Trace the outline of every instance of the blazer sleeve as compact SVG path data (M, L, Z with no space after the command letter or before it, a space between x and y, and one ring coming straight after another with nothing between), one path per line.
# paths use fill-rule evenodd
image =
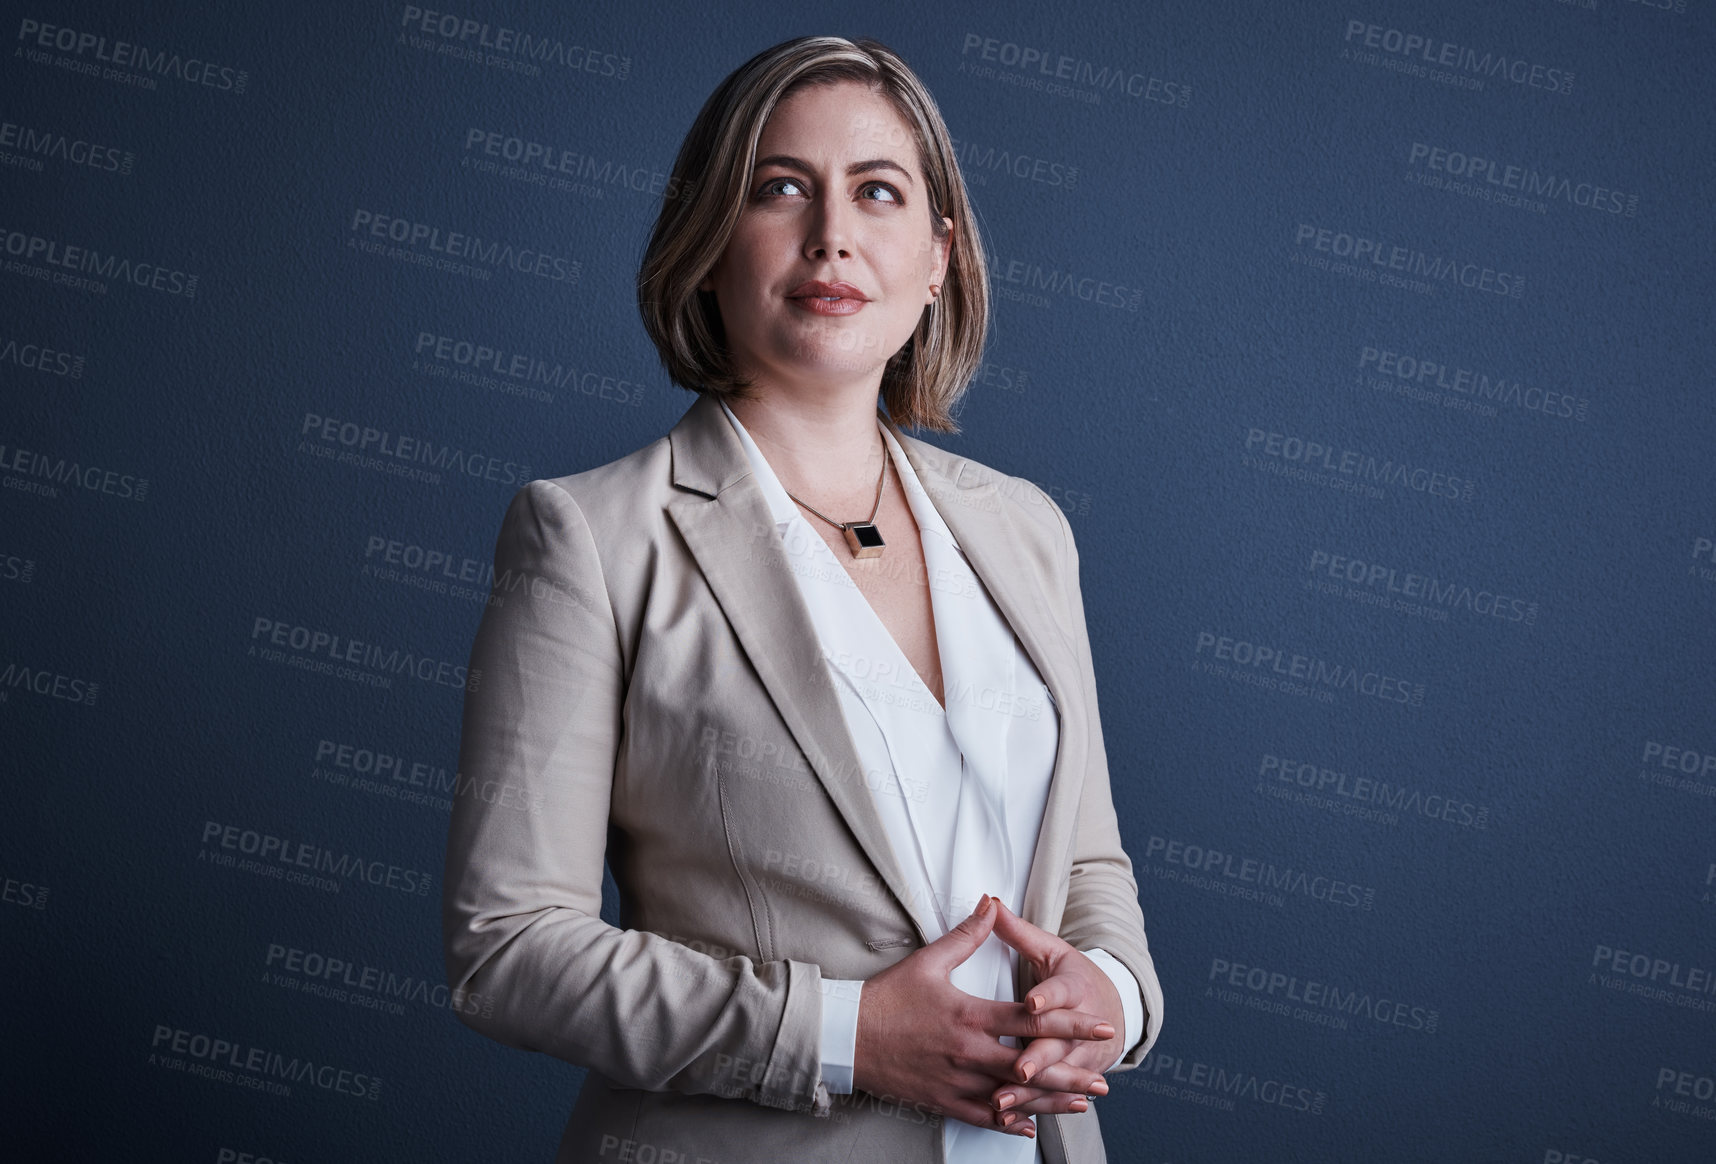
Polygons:
M626 684L620 639L593 535L573 495L550 481L537 479L514 495L494 549L495 582L471 651L462 722L460 786L449 828L442 907L445 967L462 1022L491 1039L595 1069L620 1087L739 1097L771 1107L828 1114L830 1100L819 1074L821 998L819 967L796 961L755 962L740 955L722 960L651 933L618 929L599 918L612 779L622 735Z
M1081 594L1078 552L1069 524L1059 507L1044 493L1044 502L1054 513L1061 527L1065 597L1072 628L1089 745L1074 840L1069 884L1059 935L1078 950L1100 948L1119 961L1137 979L1145 1017L1145 1035L1109 1070L1127 1070L1138 1066L1159 1036L1163 1014L1162 991L1147 944L1133 867L1121 843L1100 719L1092 654Z

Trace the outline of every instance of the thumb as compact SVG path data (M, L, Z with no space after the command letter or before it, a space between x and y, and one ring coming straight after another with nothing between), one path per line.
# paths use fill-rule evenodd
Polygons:
M997 915L998 900L985 894L974 911L926 948L933 956L940 969L945 973L966 960L986 941L993 929Z

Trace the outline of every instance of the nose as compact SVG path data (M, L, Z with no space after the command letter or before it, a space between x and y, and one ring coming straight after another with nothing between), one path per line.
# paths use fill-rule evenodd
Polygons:
M818 196L806 218L807 227L804 248L805 257L812 260L852 257L852 226L856 208L847 206L843 197L824 193Z

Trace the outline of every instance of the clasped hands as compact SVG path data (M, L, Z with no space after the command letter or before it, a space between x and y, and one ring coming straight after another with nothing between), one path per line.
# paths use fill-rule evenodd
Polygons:
M965 1122L1031 1138L1036 1134L1032 1114L1085 1111L1088 1096L1107 1094L1102 1072L1119 1057L1125 1010L1112 981L1092 960L1063 940L1013 914L997 899L985 895L975 911L941 937L865 982L859 1012L853 1080L856 1089L925 1107ZM1005 1003L971 996L950 983L950 972L974 953L993 932L1033 965L1038 980L1021 1003ZM1000 1036L1015 1036L1024 1044L1014 1049L999 1042Z

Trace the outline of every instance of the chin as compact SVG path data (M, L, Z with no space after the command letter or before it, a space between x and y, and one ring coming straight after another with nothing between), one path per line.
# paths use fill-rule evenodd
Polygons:
M786 352L786 361L809 370L816 369L849 374L870 369L885 363L882 342L872 335L856 332L838 332L801 339Z
M793 347L802 354L801 358L815 358L818 354L831 361L843 362L850 366L862 363L881 365L911 339L911 331L896 339L877 334L873 329L822 325L807 335L800 335Z

